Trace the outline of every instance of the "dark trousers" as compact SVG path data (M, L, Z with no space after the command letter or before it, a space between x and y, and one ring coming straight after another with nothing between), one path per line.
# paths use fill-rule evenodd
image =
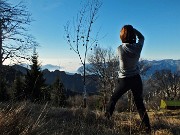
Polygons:
M142 81L140 75L135 75L135 76L123 78L119 78L118 81L117 85L111 97L106 109L106 112L109 112L111 116L112 115L115 108L116 103L121 96L126 92L129 90L131 90L133 94L134 100L139 114L142 121L142 123L145 127L150 128L149 118L147 114L146 109L143 102L142 94L143 90L142 85Z

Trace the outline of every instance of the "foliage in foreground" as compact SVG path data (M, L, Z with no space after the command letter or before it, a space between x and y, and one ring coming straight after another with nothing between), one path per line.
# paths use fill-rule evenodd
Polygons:
M117 135L121 134L122 135L133 134L144 134L139 127L140 123L139 116L135 113L131 113L131 115L128 113L115 113L110 121L105 119L102 112L96 111L90 111L89 109L73 108L57 108L51 107L47 104L43 105L34 104L27 102L23 102L12 105L10 104L0 103L0 133L3 135L18 135L16 134L25 135L30 135L43 134L50 135L54 134L67 135L72 134L101 135ZM180 134L180 111L165 111L163 112L149 112L150 117L153 130L154 135L176 135Z

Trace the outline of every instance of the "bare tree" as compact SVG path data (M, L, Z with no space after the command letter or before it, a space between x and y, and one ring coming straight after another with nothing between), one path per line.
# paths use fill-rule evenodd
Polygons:
M102 96L103 104L104 110L105 108L106 101L107 99L107 95L112 94L114 88L116 84L116 81L118 77L119 66L118 57L116 56L114 51L110 48L106 49L107 48L96 47L93 52L89 55L88 59L88 63L91 65L86 68L86 74L95 74L96 76L96 78L95 78L98 83L100 92ZM148 71L151 66L146 60L142 59L139 62L139 66L141 75L145 76L147 71ZM131 98L131 93L129 92L128 91L127 96L127 97L130 102ZM83 71L79 71L82 72L84 72ZM82 70L82 68L80 69Z
M180 91L180 76L179 72L173 72L169 70L162 70L160 71L156 71L153 75L149 81L150 85L154 88L153 96L159 96L160 98L164 98L170 100L179 99Z
M107 96L112 93L115 86L115 83L118 77L118 58L115 54L113 50L110 48L107 49L99 47L95 47L93 52L88 56L88 61L90 65L90 66L86 68L86 74L95 74L96 76L96 78L95 78L98 83L100 95L101 95L103 102L103 106L104 110L107 102Z
M35 42L33 37L27 33L28 30L26 26L30 25L31 21L31 15L27 10L26 6L21 2L18 4L14 6L11 4L6 0L0 0L0 83L1 81L3 76L2 74L3 72L3 63L8 59L12 60L15 62L19 62L23 59L27 59L31 57L30 56L28 52L32 52L30 51L29 51L32 47L37 46L37 43ZM1 87L1 83L0 84L0 89Z
M14 6L6 1L7 0L1 0L0 3L0 70L2 70L2 66L4 62L8 59L10 59L14 61L18 61L18 62L23 59L26 59L30 57L28 54L29 49L32 49L32 47L37 45L37 44L34 40L34 39L31 35L27 34L28 29L27 28L28 24L29 26L32 20L30 17L31 17L31 15L27 10L26 6L21 2L18 4Z
M69 23L65 26L66 38L71 50L73 50L78 56L84 68L84 76L83 74L84 80L84 107L86 107L86 93L87 95L86 88L86 78L85 76L86 62L88 50L93 48L92 47L93 45L97 45L98 40L97 39L98 31L95 37L92 31L93 29L93 25L95 22L96 21L98 12L102 4L99 0L91 0L84 4L77 15L77 16L76 20L73 20L72 29L70 28L71 24Z

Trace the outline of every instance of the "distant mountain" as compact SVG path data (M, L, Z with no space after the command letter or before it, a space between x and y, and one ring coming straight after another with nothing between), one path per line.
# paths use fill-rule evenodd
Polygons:
M60 70L62 67L55 65L49 64L45 64L47 65L42 65L41 68L43 70L48 69L50 71ZM30 69L30 66L27 64L24 63L20 64L20 66Z
M3 65L2 69L3 71L2 75L4 76L7 81L8 85L12 83L13 83L14 79L15 81L16 76L19 76L24 74L19 70L16 68L16 66ZM24 71L23 69L22 71Z
M151 65L151 67L147 72L147 74L148 76L153 74L156 70L169 69L174 72L175 71L180 71L180 60L166 59L162 60L144 60L145 62L146 63ZM61 70L62 68L62 67L55 65L49 64L45 64L47 65L42 65L41 68L43 70L48 69L50 71ZM27 68L29 68L29 65L25 64L21 64L20 66ZM74 75L76 73L70 73L65 71L66 74L70 75ZM82 66L78 68L77 72L81 71L83 68ZM88 64L87 63L86 67L90 67L92 65Z
M25 65L21 66L23 65L13 65L12 68L13 68L17 71L22 72L20 73L26 74L27 72L28 66L25 67Z
M45 64L47 65L42 65L41 68L42 70L47 69L50 71L60 70L62 68L60 66L49 64Z
M147 77L150 77L154 72L155 74L156 69L157 70L167 69L173 71L171 72L180 71L180 60L166 59L162 60L154 60L150 61L148 60L144 60L144 63L148 65L152 65L151 66L147 72L146 73ZM82 66L80 67L79 67L77 71L83 71L83 66ZM89 64L87 64L86 67L91 67L91 65Z
M64 72L65 71L61 71L57 70L53 71L50 72L50 71L46 69L47 70L43 70L44 76L46 79L46 83L49 84L53 84L55 82L56 78L60 78L60 79L66 88L71 90L72 91L77 91L75 92L83 93L83 77L79 74L75 73L74 75L69 75ZM87 92L92 93L98 92L97 91L97 87L96 89L97 83L90 78L95 77L93 76L87 76L87 80L86 87Z
M46 84L50 85L54 83L57 78L60 78L61 81L64 85L67 90L68 88L68 92L72 93L83 93L83 77L79 74L75 73L75 74L68 73L68 74L64 71L54 70L56 71L50 71L47 69L43 69L44 77L46 80ZM90 79L93 77L94 79L94 76L87 76L86 89L88 93L96 93L97 91L97 87L96 89L97 84L94 80ZM14 72L10 72L12 74L11 76L9 75L9 77L15 79L15 76L16 72L23 73L21 74L26 74L28 69L22 66L18 65L15 65L11 66L6 66L8 67L14 70L12 71ZM11 78L11 82L13 81ZM9 74L9 70L8 72Z
M79 74L75 73L67 73L64 71L55 70L56 68L59 69L59 66L56 66L49 64L48 65L44 65L43 70L45 80L46 78L46 83L49 84L53 84L57 77L59 77L67 89L68 89L77 93L82 93L83 91L83 77ZM146 60L144 62L149 65L151 65L150 69L146 72L147 77L145 78L149 78L156 70L168 69L172 71L172 72L179 71L180 71L180 60L164 59L166 60L154 60L150 61ZM88 79L86 88L88 93L94 93L98 91L97 88L97 82L96 82L89 78L96 77L95 75L90 75L86 77L88 78ZM21 74L26 74L28 66L26 64L26 68L22 66L18 65L13 65L12 68L19 72L23 73ZM82 67L80 67L79 70L82 69ZM55 69L54 70L54 71L51 70ZM91 65L86 65L89 66ZM11 70L14 72L12 69Z
M60 70L64 67L62 67L55 65L49 64L45 64L47 65L43 65L41 66L41 70L49 69L47 70L51 71ZM22 67L30 69L30 66L27 64L23 63L19 65L22 66ZM66 71L64 72L69 75L74 75L75 73L66 72Z
M150 66L151 64L151 68L146 72L147 76L150 76L154 73L156 72L154 71L166 69L173 71L172 72L180 71L180 60L165 59L163 60L157 60L147 61L146 59L146 61Z

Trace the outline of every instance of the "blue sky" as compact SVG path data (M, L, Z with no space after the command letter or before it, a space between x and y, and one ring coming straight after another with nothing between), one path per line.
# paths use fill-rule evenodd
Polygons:
M93 29L96 32L101 28L99 36L107 35L99 41L101 47L111 47L115 50L121 43L119 37L119 33L122 26L126 24L131 24L140 31L145 37L145 42L141 57L145 59L155 60L164 59L180 59L180 7L179 9L180 1L178 0L102 0L103 4L99 11L98 18ZM35 21L31 24L30 28L30 32L36 39L40 46L37 50L39 54L40 60L43 64L52 64L60 66L62 69L60 70L65 70L69 72L75 72L80 65L80 62L77 54L70 50L64 38L65 34L64 30L64 26L67 21L71 21L73 17L76 17L78 11L81 7L81 0L23 0L26 2L29 12L32 13L32 16ZM9 0L9 2L13 3L17 3L21 0Z

